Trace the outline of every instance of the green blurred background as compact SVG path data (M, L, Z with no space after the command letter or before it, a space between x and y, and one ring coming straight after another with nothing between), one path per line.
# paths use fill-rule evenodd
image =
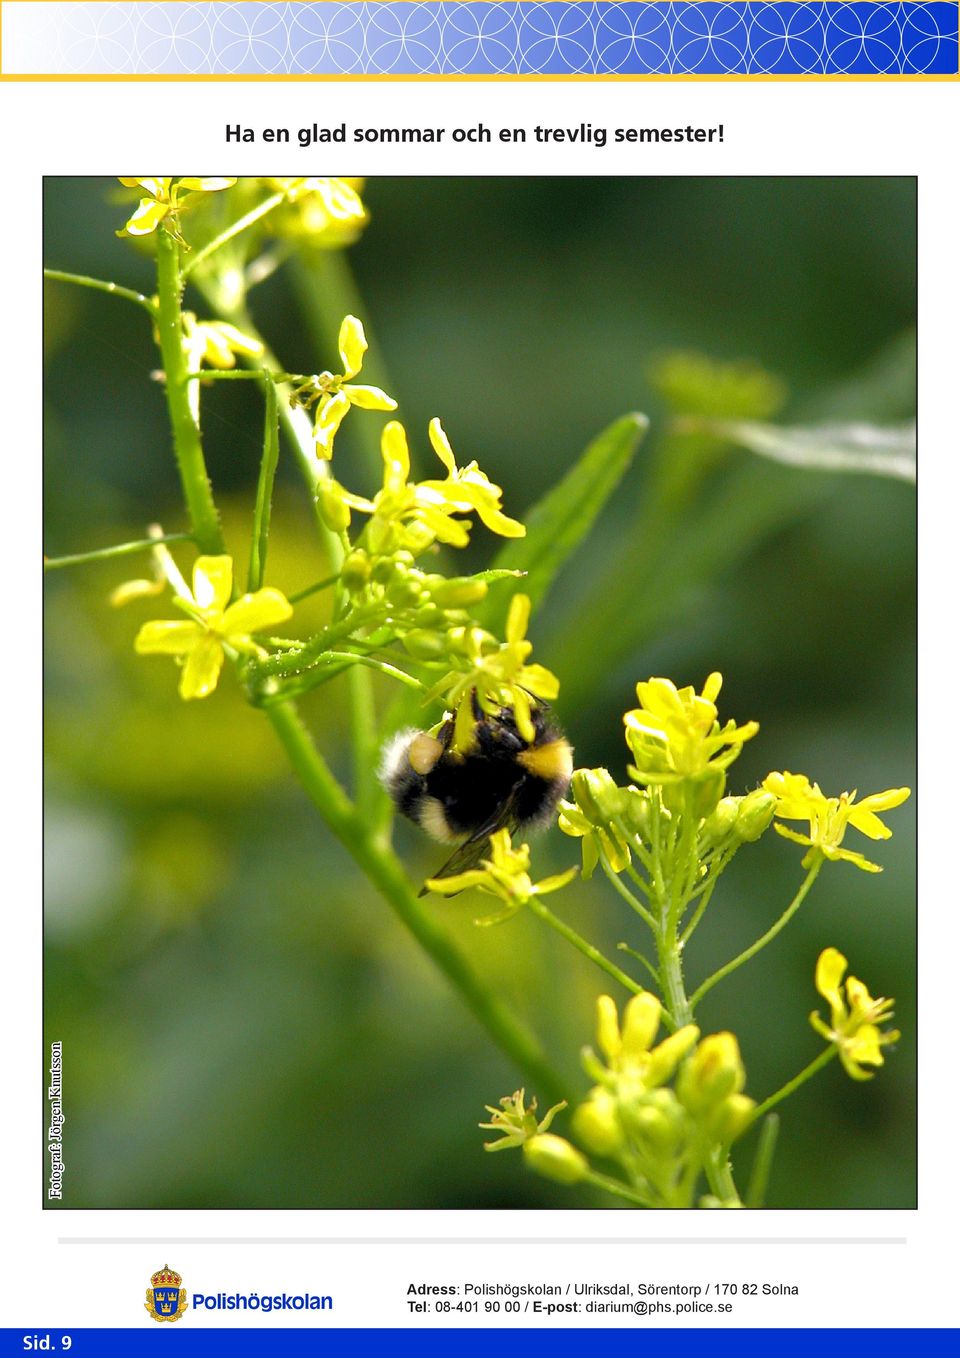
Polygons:
M650 413L653 430L600 524L561 577L532 630L536 654L562 678L560 710L582 765L606 764L625 780L621 712L634 704L633 682L657 673L699 686L712 668L725 674L720 714L762 724L733 771L731 791L744 792L773 768L807 772L829 793L915 784L915 495L903 482L795 471L728 449L653 527L651 489L691 451L666 435L668 412L649 374L667 350L758 362L788 385L783 420L904 420L915 411L915 182L910 179L374 179L363 190L373 221L349 253L367 322L426 473L426 420L439 413L461 462L476 458L520 517L609 421L633 408ZM147 568L142 556L50 573L46 581L46 1035L64 1042L65 1207L481 1208L600 1205L587 1191L561 1189L524 1173L519 1155L482 1155L481 1108L522 1083L312 812L261 715L244 707L228 677L208 702L182 705L172 664L133 656L132 639L142 620L168 615L162 599L111 610L109 590ZM915 1205L915 848L913 801L890 816L894 840L861 847L885 866L879 877L829 863L797 919L773 945L704 1000L701 1025L739 1034L752 1095L762 1099L815 1055L813 967L822 946L838 946L875 993L895 995L903 1039L875 1081L854 1085L836 1062L785 1105L769 1207L909 1207ZM100 294L47 284L44 551L55 556L142 536L147 522L185 529L149 324L138 309ZM525 915L492 930L474 928L478 899L430 903L490 981L536 1029L554 1062L584 1091L577 1051L589 1039L602 975ZM45 263L153 291L150 256L114 235L129 201L112 180L46 180ZM736 859L690 949L686 968L694 983L753 940L782 910L801 880L800 850L771 833ZM246 555L263 416L253 384L221 383L203 394L207 459L233 552ZM325 260L283 266L252 294L255 319L290 370L336 367L336 330L307 303L330 275ZM267 580L291 593L325 574L302 484L283 448ZM600 876L554 899L559 914L598 943L638 942L625 908ZM339 681L314 693L304 711L319 744L346 778L344 694ZM356 490L370 488L373 470L350 436L350 418L337 442L338 476ZM538 876L576 862L579 845L552 830L535 851ZM395 841L417 880L437 865L437 850L404 825ZM469 564L485 565L497 545L478 528ZM591 633L586 619L613 608L618 625ZM736 1159L742 1183L753 1151L749 1138Z

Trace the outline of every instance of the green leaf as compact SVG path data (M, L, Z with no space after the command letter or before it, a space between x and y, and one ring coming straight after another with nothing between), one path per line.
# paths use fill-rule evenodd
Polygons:
M728 440L756 454L784 464L807 470L872 474L916 482L916 429L915 425L881 426L866 423L832 424L787 427L746 420L708 419L685 417L681 423L682 429L709 433Z
M649 426L647 417L637 412L619 419L598 435L563 479L533 507L526 519L527 536L508 541L495 559L494 569L524 572L523 592L529 596L534 610L542 603L559 571L589 531L606 503L619 484ZM489 603L479 611L481 622L488 625L502 609L502 603Z

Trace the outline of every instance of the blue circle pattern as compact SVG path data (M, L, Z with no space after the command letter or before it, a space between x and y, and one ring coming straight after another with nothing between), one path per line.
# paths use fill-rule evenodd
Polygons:
M18 11L36 10L35 42L48 74L381 75L645 75L956 74L958 69L958 4L931 0L927 3L751 2L747 0L645 0L591 3L422 2L368 3L162 3L44 3L17 5Z

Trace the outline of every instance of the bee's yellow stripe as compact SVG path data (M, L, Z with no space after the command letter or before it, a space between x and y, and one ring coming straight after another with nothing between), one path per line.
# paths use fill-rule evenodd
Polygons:
M533 747L517 755L517 762L533 775L547 781L552 781L559 778L569 779L573 770L573 752L568 742L562 738L542 745Z

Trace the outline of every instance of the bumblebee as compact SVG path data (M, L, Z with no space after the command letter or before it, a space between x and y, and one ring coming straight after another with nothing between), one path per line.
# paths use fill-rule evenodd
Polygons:
M528 741L519 733L512 708L502 708L494 716L484 712L473 696L474 725L472 744L466 754L453 750L454 720L449 715L435 733L410 729L399 732L385 747L380 770L381 781L400 812L437 840L458 846L434 877L454 876L477 865L487 852L489 835L504 827L513 832L546 826L568 789L573 768L573 751L544 703L532 705L533 740Z

